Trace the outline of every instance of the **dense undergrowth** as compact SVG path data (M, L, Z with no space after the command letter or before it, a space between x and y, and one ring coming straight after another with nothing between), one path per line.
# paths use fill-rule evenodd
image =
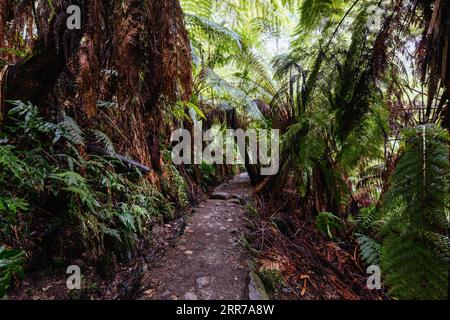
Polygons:
M387 193L381 196L381 188L374 191L376 202L358 209L344 218L330 212L321 212L316 215L304 209L304 199L295 192L296 182L291 178L283 189L286 194L281 197L263 193L257 198L256 205L260 215L251 223L253 232L250 237L258 263L258 269L267 282L273 297L283 298L330 299L446 299L448 292L448 263L449 259L448 214L449 194L441 191L447 189L449 184L448 173L448 133L435 125L425 125L405 130L398 162L389 182ZM379 267L382 273L382 290L367 290L366 285L369 265ZM354 198L362 191L357 188L353 192ZM278 274L278 280L267 276Z
M148 241L152 225L172 219L176 212L186 209L190 201L186 183L178 171L170 162L166 162L161 180L161 192L138 169L111 157L85 154L87 142L97 144L114 154L114 147L106 135L98 131L88 132L81 129L73 119L64 114L59 115L60 123L48 122L40 116L37 108L31 104L16 102L10 113L12 120L2 134L0 142L0 242L2 246L0 267L2 272L0 296L3 296L13 276L22 274L21 269L25 255L35 267L48 265L53 257L75 258L86 251L91 259L98 259L106 254L121 257L132 254L137 243ZM10 248L21 248L22 253Z

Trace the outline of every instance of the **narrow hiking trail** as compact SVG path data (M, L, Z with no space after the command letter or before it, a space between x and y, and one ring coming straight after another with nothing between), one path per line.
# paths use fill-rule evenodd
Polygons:
M229 300L248 299L249 268L247 262L248 256L244 249L238 241L245 230L245 205L251 190L248 174L244 173L239 175L229 182L221 185L215 189L211 197L197 206L188 220L184 234L177 239L175 245L149 270L144 293L141 299L170 300L182 299L191 300L210 300L225 299Z

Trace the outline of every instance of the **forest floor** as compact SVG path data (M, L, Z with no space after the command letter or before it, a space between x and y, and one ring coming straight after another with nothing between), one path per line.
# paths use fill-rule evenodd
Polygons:
M99 276L99 267L85 262L82 258L72 262L83 269L83 289L78 291L68 291L66 284L67 275L64 267L55 265L41 272L31 272L10 294L11 299L96 299L187 300L259 300L268 298L285 300L348 299L378 300L387 298L383 291L370 291L365 286L367 277L355 245L330 239L316 231L314 220L306 218L290 209L283 210L270 201L266 201L253 195L248 175L244 172L229 182L216 187L210 197L169 223L153 227L151 245L140 248L141 254L124 263L111 263L103 276ZM276 224L284 215L287 224L297 231L292 235L277 228Z
M175 244L156 265L150 268L148 276L143 278L143 283L146 288L143 295L140 299L163 299L210 300L224 299L231 300L248 299L249 268L247 252L239 241L245 231L245 209L244 205L250 194L251 188L247 174L241 174L228 183L223 184L216 188L210 199L200 204L193 212L192 216L188 220L184 234L177 239Z

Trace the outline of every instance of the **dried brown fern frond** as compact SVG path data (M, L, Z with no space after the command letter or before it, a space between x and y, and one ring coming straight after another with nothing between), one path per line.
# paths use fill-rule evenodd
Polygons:
M436 100L440 101L439 112L444 111L442 107L447 105L450 88L450 61L449 57L450 29L450 2L445 0L394 0L391 6L387 7L383 25L375 43L372 61L374 77L381 78L389 66L393 66L396 71L402 72L402 67L398 65L397 55L401 51L405 56L409 55L415 66L414 74L420 78L423 85L427 87L427 97L426 110L423 121L429 121ZM408 52L407 47L415 43L415 54ZM415 33L417 29L422 30L422 34L419 38Z
M165 105L180 100L189 101L192 86L191 71L191 53L190 44L184 24L182 11L178 0L57 0L49 1L27 0L22 1L0 0L0 6L7 6L7 10L2 10L0 29L1 38L0 47L6 47L9 51L0 53L0 59L12 64L7 83L8 99L30 100L44 110L57 111L53 109L62 107L83 126L100 125L113 140L121 141L121 145L117 146L118 151L129 155L157 169L160 163L159 136L163 130L162 116ZM67 9L69 5L77 5L81 8L82 30L69 30L66 25L68 16ZM22 52L18 57L14 52ZM29 30L24 33L16 31Z

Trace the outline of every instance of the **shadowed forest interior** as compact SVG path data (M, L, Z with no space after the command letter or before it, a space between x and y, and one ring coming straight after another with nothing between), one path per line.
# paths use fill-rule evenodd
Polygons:
M227 299L334 300L449 299L449 255L450 0L0 0L0 299ZM172 133L181 128L193 133L200 122L204 132L213 127L217 133L241 129L280 134L279 169L275 175L261 175L262 163L249 161L249 152L235 147L233 155L245 159L241 164L174 164ZM67 266L78 266L82 273L80 288L67 287ZM69 28L70 5L79 8L80 28ZM368 278L380 271L380 284Z

